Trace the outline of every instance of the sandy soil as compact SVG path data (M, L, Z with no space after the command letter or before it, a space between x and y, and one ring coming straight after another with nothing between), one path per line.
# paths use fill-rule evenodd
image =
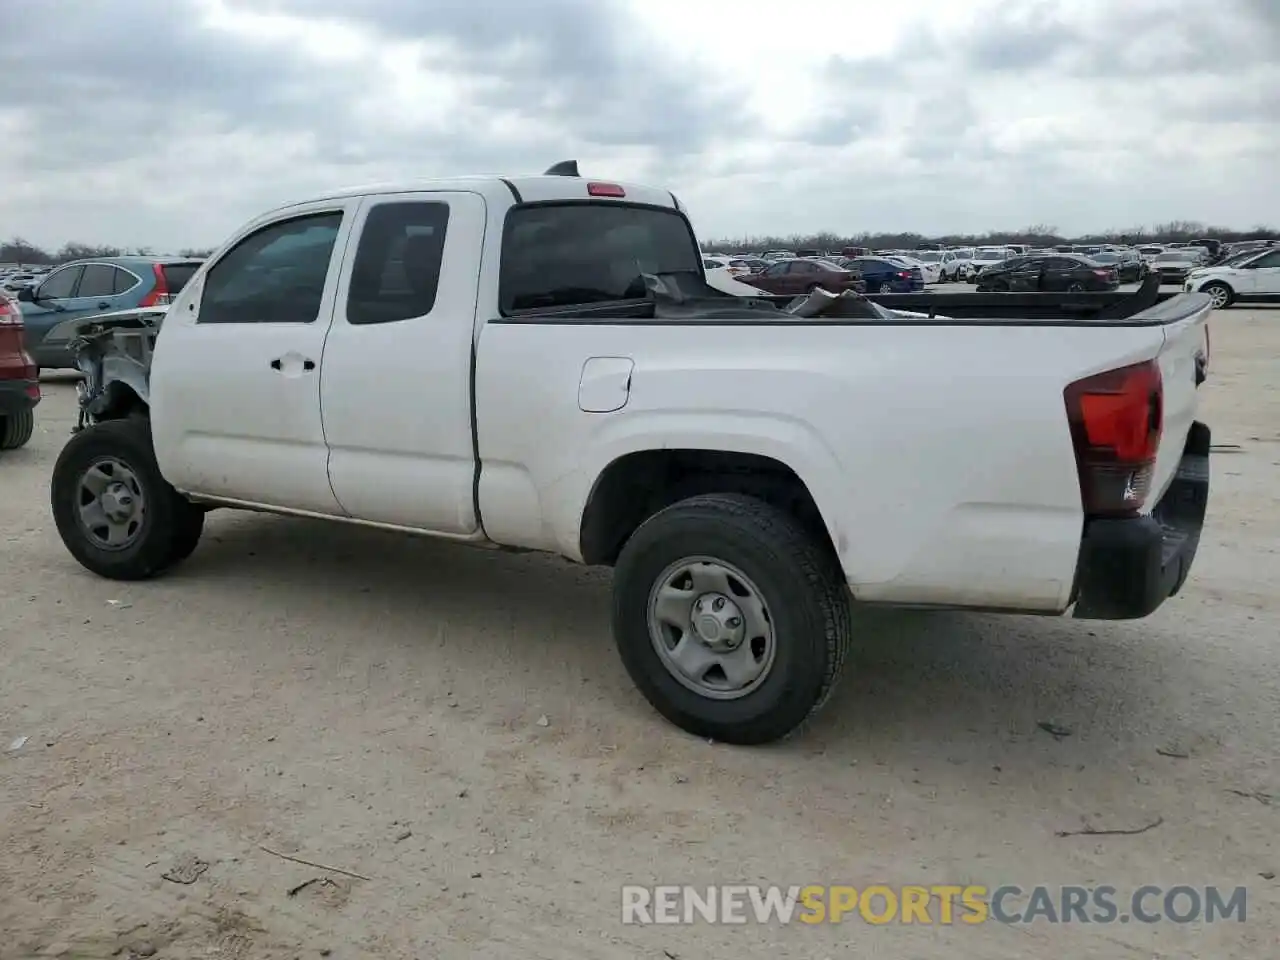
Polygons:
M1186 591L1144 622L1114 624L955 614L864 612L859 655L830 709L804 738L768 749L736 749L692 739L660 721L630 686L608 638L608 575L550 558L509 556L295 520L216 513L194 558L170 579L131 587L92 578L64 553L48 513L47 475L73 420L71 382L49 380L35 441L0 465L0 956L314 957L757 958L1276 957L1280 926L1280 863L1280 646L1276 638L1280 583L1280 310L1233 310L1215 317L1207 406L1216 441L1241 447L1216 459L1210 526ZM1248 920L1214 925L918 926L625 927L619 920L622 883L1063 883L1247 885ZM1160 817L1163 825L1137 836L1056 837L1056 830L1138 827ZM276 854L327 863L367 880L298 864ZM1060 740L1038 728L1042 720L1073 730Z

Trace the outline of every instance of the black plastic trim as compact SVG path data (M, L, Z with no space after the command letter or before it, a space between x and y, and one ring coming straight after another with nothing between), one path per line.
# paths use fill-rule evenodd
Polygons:
M516 204L523 204L523 199L521 193L511 180L504 178L500 178L502 183L508 188L512 195L513 199Z
M1206 424L1197 421L1191 426L1175 478L1150 515L1115 518L1092 518L1086 521L1077 571L1074 618L1117 620L1144 618L1181 590L1198 549L1209 497L1211 429Z

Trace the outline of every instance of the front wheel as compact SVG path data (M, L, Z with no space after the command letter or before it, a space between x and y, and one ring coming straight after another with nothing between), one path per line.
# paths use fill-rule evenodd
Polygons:
M1230 287L1223 283L1215 282L1207 284L1200 291L1210 296L1214 309L1224 309L1230 306L1234 299L1234 294Z
M849 596L836 560L818 539L789 515L757 499L737 494L708 494L684 499L649 518L626 543L614 571L613 630L620 656L633 681L657 711L687 732L727 743L750 745L781 739L799 729L827 700L836 682L851 640Z
M0 450L11 450L20 448L30 441L34 431L34 409L29 408L5 415L0 413Z
M58 532L66 548L84 567L103 577L118 580L142 580L161 574L194 551L203 529L204 511L187 501L163 477L155 460L149 422L145 417L99 422L72 436L55 462L51 486L51 505Z

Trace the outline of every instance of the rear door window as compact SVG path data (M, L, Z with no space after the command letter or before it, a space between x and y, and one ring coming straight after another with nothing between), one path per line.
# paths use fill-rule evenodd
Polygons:
M503 238L499 291L501 313L644 299L649 295L643 274L686 272L702 275L702 257L687 220L674 209L636 206L613 202L577 202L530 205L511 209L507 217Z
M349 289L346 313L349 324L369 324L393 322L428 315L434 307L440 275L449 214L447 202L381 202L369 210L356 252Z
M84 269L76 296L87 298L100 298L114 296L115 277L115 268L107 264L87 264Z
M127 292L137 286L140 282L139 278L129 271L121 268L114 268L112 293L118 295Z

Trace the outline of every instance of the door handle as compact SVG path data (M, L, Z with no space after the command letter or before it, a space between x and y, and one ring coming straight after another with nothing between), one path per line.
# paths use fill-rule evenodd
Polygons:
M316 365L314 361L305 357L302 361L302 369L308 372L313 371ZM274 370L281 371L283 367L282 358L275 358L270 361L270 367Z
M106 309L110 307L110 303L103 301L105 302L99 302L97 306L99 310L100 309Z

